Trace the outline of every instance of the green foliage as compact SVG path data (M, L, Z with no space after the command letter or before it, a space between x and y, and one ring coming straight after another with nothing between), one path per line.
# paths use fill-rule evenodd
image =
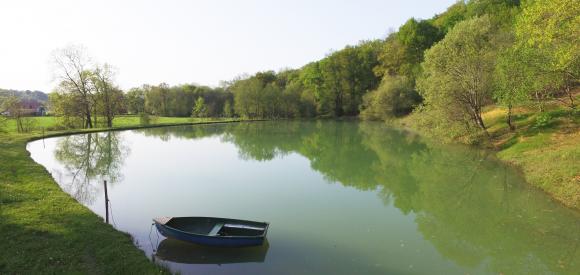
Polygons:
M536 120L534 126L537 128L542 128L547 127L550 123L552 119L550 113L546 112L542 113L541 112L538 116L537 114Z
M206 109L206 116L215 117L223 116L223 106L227 100L231 101L233 97L232 93L221 88L212 88L205 86L199 86L191 84L170 87L169 85L163 83L156 86L145 85L139 88L131 89L134 94L130 97L135 99L137 108L141 108L141 98L143 98L144 104L144 111L154 115L163 116L191 117L195 103L198 98L203 97Z
M137 88L131 88L125 95L125 99L128 113L133 114L137 114L141 113L145 111L145 93L143 89Z
M320 114L333 116L354 115L358 114L359 106L362 102L362 97L366 92L376 89L379 83L379 79L373 72L373 68L378 65L378 55L380 48L380 44L375 41L361 42L357 47L349 46L342 50L335 52L319 62L319 66L322 79L317 100L318 105L317 109Z
M0 133L8 131L7 130L8 118L2 115L0 115Z
M231 105L230 100L227 100L224 105L223 114L223 116L229 118L234 116L234 112L232 104Z
M192 113L192 117L197 117L201 118L203 117L207 117L207 110L204 99L203 97L198 97L193 108Z
M357 115L364 93L377 88L379 79L373 72L373 68L378 64L377 57L380 47L380 41L364 41L355 46L350 46L329 55L320 61L308 64L299 70L287 70L276 73L270 71L257 73L253 76L236 80L227 88L234 93L234 108L236 113L242 116L251 118L260 117L274 118L283 117L306 117L318 115L329 116Z
M497 59L494 74L494 78L495 88L493 98L499 103L504 106L516 106L526 102L529 97L525 88L525 84L533 80L529 79L531 75L525 63L524 58L518 51L511 48L507 48L500 53Z
M516 39L515 49L523 56L531 76L529 83L522 83L529 94L535 94L538 101L558 94L563 90L570 98L569 107L576 108L571 91L580 81L580 6L575 0L538 0L526 5L521 15L517 18L515 27Z
M424 51L442 38L441 31L429 21L425 20L418 21L414 19L410 19L405 24L401 26L398 32L393 34L386 41L382 51L379 56L380 65L374 71L379 75L387 74L392 76L399 75L406 77L413 82L420 72L420 64L423 60Z
M466 19L467 13L467 7L464 1L458 1L458 2L449 7L443 14L435 16L432 20L434 25L438 27L443 34L445 34L451 29L458 23Z
M151 121L151 118L149 114L145 112L143 112L139 114L139 124L142 125L150 125Z
M416 106L420 101L420 97L413 89L411 83L403 77L397 77L385 76L383 79L381 84L378 89L368 93L364 96L360 114L361 118L368 120L386 120L404 115L409 114L415 105Z
M491 21L499 28L507 27L508 28L512 25L514 16L519 12L520 0L473 0L469 1L466 7L466 17L471 18L485 15L489 16Z
M423 112L427 113L426 119L430 113L435 114L429 123L434 128L463 129L457 132L447 131L441 131L441 134L448 135L452 138L456 137L477 135L478 131L487 132L481 116L483 106L491 100L492 78L495 62L495 53L498 42L494 38L495 30L489 17L484 16L460 22L448 33L444 39L426 52L423 65L424 73L418 84L419 90L424 99L425 105Z
M500 105L508 108L506 122L511 130L515 130L515 127L512 122L512 109L517 106L522 105L528 102L530 97L526 90L527 84L533 81L523 58L520 53L512 48L507 48L500 53L496 61L496 65L494 73L494 88L493 97L496 102Z

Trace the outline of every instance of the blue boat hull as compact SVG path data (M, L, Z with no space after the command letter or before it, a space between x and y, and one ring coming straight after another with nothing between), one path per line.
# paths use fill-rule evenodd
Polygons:
M198 234L195 234L176 229L163 223L155 221L155 225L158 231L165 237L207 246L232 247L258 246L263 244L265 236L250 236L246 237L242 236L214 236Z

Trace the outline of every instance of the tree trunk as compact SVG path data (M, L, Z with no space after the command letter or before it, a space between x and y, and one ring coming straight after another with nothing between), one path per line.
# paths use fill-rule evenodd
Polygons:
M508 105L508 109L506 121L509 127L510 131L514 131L515 129L515 127L512 122L512 106L510 105Z
M571 91L570 86L566 85L566 89L565 89L568 96L570 100L570 103L569 107L573 110L577 109L575 104L573 95Z
M92 122L91 115L89 108L87 106L86 111L86 123L85 127L88 128L92 128L93 126Z
M539 110L539 112L544 112L543 100L542 100L541 96L537 90L535 93L536 100L538 104Z
M487 130L487 129L484 123L480 113L476 113L475 115L477 124L484 132L489 139L491 136Z
M109 113L107 116L107 127L111 128L113 125L113 116Z

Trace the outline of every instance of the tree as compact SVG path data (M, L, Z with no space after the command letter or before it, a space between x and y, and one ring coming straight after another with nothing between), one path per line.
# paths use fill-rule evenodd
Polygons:
M127 92L125 96L128 112L132 114L137 114L145 112L145 93L144 88L132 88Z
M198 97L193 108L192 112L192 116L195 117L206 117L207 115L207 110L204 99L203 97Z
M467 13L467 8L466 3L462 1L458 1L458 2L449 7L443 14L435 16L432 20L434 25L439 28L442 34L446 34L450 30L458 23L466 19Z
M533 81L530 77L529 67L525 66L525 56L518 55L518 51L511 48L506 48L498 57L494 75L494 79L495 89L492 97L501 105L505 106L507 110L506 122L511 130L515 130L512 120L512 111L514 107L527 101L529 97L526 90L528 83Z
M167 84L163 83L156 86L148 86L149 90L145 94L145 108L150 112L155 115L159 115L166 116L169 114L169 105L170 99L169 88L170 88Z
M394 117L398 117L410 113L415 105L419 103L421 99L413 92L413 86L403 77L395 77L386 75L378 89L367 93L363 98L363 103L361 106L361 118L369 120L387 120Z
M444 39L425 52L425 61L423 65L424 75L419 79L418 86L419 90L425 101L425 111L434 110L439 111L446 119L435 122L442 124L455 122L463 124L468 132L474 126L489 136L482 118L482 107L490 101L492 88L491 84L495 60L496 41L494 35L494 29L488 16L482 16L458 23L447 35Z
M91 81L95 92L95 99L96 115L101 115L106 119L107 127L113 127L113 120L116 115L120 113L123 101L123 94L121 90L116 87L113 82L114 72L109 64L104 64L104 65L96 67L92 75Z
M232 105L230 102L230 100L226 100L225 105L224 103L223 115L226 117L230 118L234 116L234 113Z
M72 45L61 49L58 49L53 52L53 59L55 66L55 77L60 80L59 88L61 92L74 94L76 99L76 104L79 104L82 111L82 115L84 122L84 127L89 128L93 128L93 123L91 118L92 106L92 100L93 92L91 88L91 79L93 75L90 67L92 62L86 53L86 49L81 46Z
M21 101L17 96L10 96L8 97L3 99L2 106L0 106L0 111L8 113L8 116L16 121L17 129L18 132L25 132L25 129L23 121L23 117Z
M528 65L532 71L535 86L528 86L535 91L558 90L562 89L569 99L568 107L575 109L574 98L572 94L572 88L580 83L580 5L574 0L536 0L526 6L516 21L515 29L516 37L516 47L521 53L527 55Z

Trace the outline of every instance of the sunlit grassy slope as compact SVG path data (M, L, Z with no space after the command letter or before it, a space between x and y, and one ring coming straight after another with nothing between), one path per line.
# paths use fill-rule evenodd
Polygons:
M493 137L492 143L498 148L498 157L521 168L527 181L548 193L554 198L569 207L580 209L580 112L571 112L570 109L553 102L547 106L546 114L539 114L533 110L526 108L516 108L515 116L516 131L510 131L505 121L506 113L505 108L491 107L485 112L484 119ZM549 116L542 124L542 116Z

